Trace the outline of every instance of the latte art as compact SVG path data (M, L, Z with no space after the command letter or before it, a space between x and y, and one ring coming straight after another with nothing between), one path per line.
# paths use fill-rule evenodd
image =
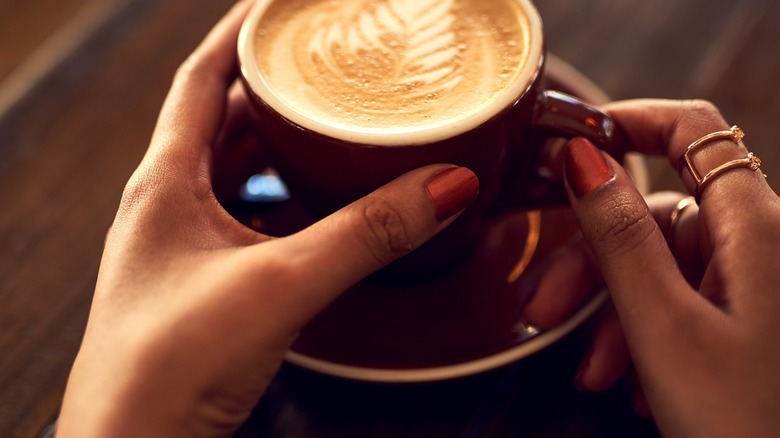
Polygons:
M311 36L304 60L311 63L313 67L310 79L316 85L313 90L332 102L336 107L341 106L345 111L356 113L367 112L385 114L397 111L412 111L421 99L434 100L439 96L452 91L463 79L462 59L465 43L459 42L454 27L455 21L452 11L454 0L437 1L427 0L389 0L379 2L351 17L337 16L321 16L316 24L316 32Z
M365 132L418 131L468 118L490 106L510 86L517 82L529 58L531 34L527 18L516 0L489 1L453 0L270 0L256 28L255 51L259 72L270 93L291 112L329 127Z

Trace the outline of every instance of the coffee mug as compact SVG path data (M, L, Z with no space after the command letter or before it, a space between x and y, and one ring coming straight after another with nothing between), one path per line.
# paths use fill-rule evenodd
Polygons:
M612 120L597 108L546 87L544 43L541 18L530 0L258 0L245 20L237 43L242 79L250 99L255 128L274 165L295 198L315 217L321 217L367 194L405 172L427 164L449 163L470 168L480 179L480 195L451 226L413 254L398 261L390 271L398 273L430 272L458 261L478 243L488 218L505 208L530 208L566 202L562 182L539 171L542 161L547 161L546 139L563 136L585 136L605 150L618 156L618 134Z

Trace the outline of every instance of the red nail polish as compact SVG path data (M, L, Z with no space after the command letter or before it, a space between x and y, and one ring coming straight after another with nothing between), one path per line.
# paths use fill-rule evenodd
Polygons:
M601 152L589 140L582 138L575 138L569 142L566 153L565 168L566 177L572 189L577 197L581 197L589 193L614 178L615 174L605 160Z
M444 170L434 175L426 184L426 189L435 211L437 220L442 222L465 208L477 197L479 190L479 183L477 177L471 171L466 168L460 167L453 167Z

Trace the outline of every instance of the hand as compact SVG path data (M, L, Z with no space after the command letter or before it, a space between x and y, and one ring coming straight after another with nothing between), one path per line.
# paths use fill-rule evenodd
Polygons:
M412 171L313 226L289 237L274 239L243 227L222 208L213 190L214 163L254 154L240 139L245 131L246 107L238 87L230 88L236 77L235 43L238 29L250 2L241 2L228 14L179 70L164 105L147 154L127 185L115 222L108 234L86 332L69 379L58 427L58 437L185 436L230 435L249 414L270 381L299 330L340 293L384 265L417 247L448 224L476 195L479 185L470 170L446 165L434 165Z
M780 241L780 201L760 173L744 168L730 171L714 179L702 192L698 209L685 209L674 233L675 240L667 244L663 227L669 227L668 220L657 220L620 166L594 149L586 140L578 139L568 144L566 172L571 202L587 241L611 294L635 366L651 410L662 433L669 436L771 436L780 426L777 408L780 404L780 348L775 337L780 330L779 310L780 259L776 256ZM679 102L642 100L619 103L609 107L610 114L629 134L631 148L641 153L667 156L674 167L689 144L706 134L729 128L713 105L697 101ZM703 173L731 159L745 158L747 151L729 140L711 142L694 156L694 163ZM693 246L701 249L701 279L691 277L687 259ZM686 169L680 175L691 194L696 186ZM698 214L698 236L683 231L697 222L693 215Z
M581 233L552 256L537 285L536 292L524 310L525 319L534 326L543 330L554 328L569 318L597 291L606 287L593 253ZM593 334L590 347L584 354L575 379L575 384L580 391L599 392L609 389L621 379L626 379L632 392L631 397L635 412L642 417L651 417L643 391L632 368L627 344L614 306L610 303L600 316ZM656 192L648 195L645 200L652 215L663 235L675 239L668 242L682 273L692 286L698 288L704 270L699 241L698 205L690 203L676 222L675 233L670 233L671 217L676 205L687 196L676 192Z

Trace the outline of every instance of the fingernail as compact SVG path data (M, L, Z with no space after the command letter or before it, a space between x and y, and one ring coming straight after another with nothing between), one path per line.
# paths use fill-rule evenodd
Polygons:
M435 211L436 217L440 223L466 208L477 196L479 192L479 183L475 174L468 169L463 167L453 167L444 170L431 177L427 183L426 189Z
M569 142L566 153L565 168L566 177L572 189L577 197L581 197L589 193L614 178L615 174L606 162L601 152L589 141L583 138L576 138Z

